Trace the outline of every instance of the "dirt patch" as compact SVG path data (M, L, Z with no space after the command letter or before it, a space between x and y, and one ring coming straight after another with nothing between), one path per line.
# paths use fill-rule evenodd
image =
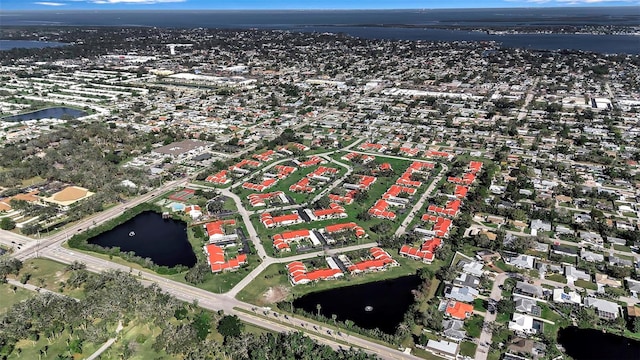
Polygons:
M285 300L289 294L289 289L283 286L279 286L275 287L270 287L263 295L265 302L271 304L279 302Z

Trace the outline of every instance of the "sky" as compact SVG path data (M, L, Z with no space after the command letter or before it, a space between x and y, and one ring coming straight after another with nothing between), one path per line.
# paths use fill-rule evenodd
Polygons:
M145 10L158 10L169 9L184 10L197 9L220 10L245 9L409 9L460 8L496 8L519 7L570 7L582 6L586 7L603 6L640 6L640 0L0 0L0 12L12 10Z

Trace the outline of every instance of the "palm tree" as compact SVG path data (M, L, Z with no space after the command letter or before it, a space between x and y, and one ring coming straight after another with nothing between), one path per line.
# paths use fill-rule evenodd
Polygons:
M317 315L318 317L320 316L321 304L317 304L316 307L317 311Z

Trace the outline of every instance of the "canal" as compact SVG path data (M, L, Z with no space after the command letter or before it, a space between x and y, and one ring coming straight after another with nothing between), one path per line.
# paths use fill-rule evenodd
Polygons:
M356 326L366 329L372 329L377 328L386 333L391 334L395 333L397 325L401 323L405 314L414 301L412 291L418 288L421 282L419 276L413 275L393 279L352 286L338 288L307 294L293 301L294 308L302 309L309 313L317 314L319 305L319 313L330 319L335 315L338 321L352 320Z
M147 211L140 214L111 230L98 235L88 240L88 243L97 245L107 248L119 247L122 252L132 252L142 258L149 258L157 265L170 267L181 265L191 268L197 261L195 254L187 237L187 226L185 222L171 219L163 219L161 214L151 211Z
M583 329L573 326L560 329L558 333L558 343L562 345L565 349L566 354L575 360L607 359L626 360L624 359L635 360L640 359L640 341L632 340L625 337L609 333L605 333L600 330L592 329Z

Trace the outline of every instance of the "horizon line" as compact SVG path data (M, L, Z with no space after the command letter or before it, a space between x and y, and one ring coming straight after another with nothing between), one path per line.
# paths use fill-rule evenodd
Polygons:
M102 12L115 11L206 11L414 11L437 10L489 10L493 9L500 10L537 9L584 9L607 8L636 7L640 8L639 4L631 4L625 5L587 6L570 6L566 5L554 6L529 6L507 7L462 7L440 8L274 8L270 9L260 8L214 9L216 8L191 8L187 9L183 8L141 9L66 9L59 7L36 9L21 9L7 10L0 12L1 17L2 13L13 12L68 12L72 11L85 12L94 12L98 11Z

